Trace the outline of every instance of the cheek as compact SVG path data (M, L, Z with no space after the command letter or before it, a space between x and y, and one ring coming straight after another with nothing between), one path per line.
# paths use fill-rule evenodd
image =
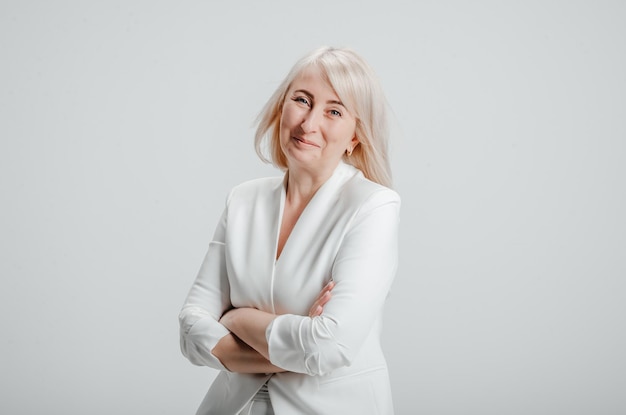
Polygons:
M291 131L290 125L291 125L288 111L284 110L283 111L280 116L279 130L280 141L284 143L286 136L287 138L290 134L290 129Z
M337 128L333 135L334 139L333 141L337 143L342 145L346 145L350 143L355 134L355 128L350 125L343 125L339 128Z
M280 121L281 128L292 128L297 118L297 111L289 105L284 105L281 116L281 123Z

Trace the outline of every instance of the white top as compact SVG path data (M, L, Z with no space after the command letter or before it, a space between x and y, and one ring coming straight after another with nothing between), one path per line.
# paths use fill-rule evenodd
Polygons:
M199 272L180 314L182 353L193 363L221 370L200 407L197 414L237 414L267 379L270 397L276 414L326 413L391 414L393 410L385 360L380 347L383 306L396 272L400 198L394 191L365 179L359 170L342 162L316 193L302 213L285 244L279 259L275 261L277 243L285 198L284 179L280 177L260 179L244 183L233 189ZM271 363L290 372L268 375L230 373L211 352L217 343L229 331L218 322L222 314L231 307L253 307L279 315L266 331ZM321 316L310 318L307 313L318 293L331 278L336 284Z

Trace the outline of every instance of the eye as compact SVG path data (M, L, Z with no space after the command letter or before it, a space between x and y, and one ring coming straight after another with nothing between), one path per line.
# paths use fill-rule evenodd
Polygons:
M309 102L308 98L307 98L303 96L297 96L291 99L294 101L308 106L310 106L310 102Z
M339 111L335 109L331 109L330 111L329 109L329 114L336 117L341 117L342 115L340 111L339 113Z

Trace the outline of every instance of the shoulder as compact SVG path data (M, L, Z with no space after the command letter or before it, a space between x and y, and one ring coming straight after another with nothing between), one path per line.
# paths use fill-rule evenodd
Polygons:
M342 189L340 198L342 202L350 206L361 209L364 208L374 208L382 205L391 204L400 205L401 201L400 195L394 190L382 185L369 180L358 170L350 166L356 172L350 179L346 181Z
M357 169L357 173L345 183L340 193L337 208L349 217L348 232L357 232L354 236L366 229L377 235L373 238L383 238L385 232L393 232L398 226L400 219L401 198L397 192L387 187L369 180Z
M232 202L250 201L265 197L273 197L275 191L279 190L281 188L283 181L283 177L277 177L269 177L250 180L239 184L232 188L228 196L227 203L230 204Z

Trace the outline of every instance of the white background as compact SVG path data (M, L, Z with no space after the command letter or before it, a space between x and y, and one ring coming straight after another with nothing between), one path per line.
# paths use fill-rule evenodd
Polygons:
M404 2L294 1L0 1L0 414L193 414L216 372L192 366L179 353L177 314L200 264L229 189L243 180L279 173L257 160L252 143L254 117L296 59L320 45L348 46L360 52L378 72L395 115L393 158L395 186L403 198L400 269L387 307L385 344L398 414L622 414L626 412L626 282L626 181L626 3L622 1L408 1Z

